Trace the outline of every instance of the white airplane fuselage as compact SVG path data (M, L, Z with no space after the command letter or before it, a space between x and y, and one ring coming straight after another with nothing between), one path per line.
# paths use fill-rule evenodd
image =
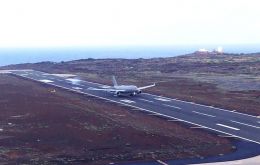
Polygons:
M115 90L120 90L116 92L115 93L116 95L120 95L129 94L133 96L133 95L140 94L142 91L140 89L139 90L137 86L133 85L117 85L119 86L114 86L114 88ZM122 90L124 90L124 93L123 91L119 91Z

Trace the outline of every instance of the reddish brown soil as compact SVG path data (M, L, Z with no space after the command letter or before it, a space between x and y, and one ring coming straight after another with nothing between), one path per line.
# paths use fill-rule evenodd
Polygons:
M12 164L18 163L33 164L47 164L68 163L91 164L106 164L110 162L135 161L140 160L171 159L206 156L228 153L232 151L232 146L227 139L221 138L202 130L195 130L191 129L186 125L166 121L166 120L124 107L91 97L77 94L59 89L54 92L52 87L2 74L0 77L0 125L1 130L0 135L0 161Z

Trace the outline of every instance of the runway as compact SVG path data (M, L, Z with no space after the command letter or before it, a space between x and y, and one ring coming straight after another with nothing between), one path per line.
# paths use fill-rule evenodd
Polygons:
M193 129L204 129L216 132L221 136L236 138L260 144L260 117L250 115L237 112L235 110L231 111L214 107L202 105L190 102L155 95L147 93L143 93L137 96L131 97L115 97L113 94L102 91L91 90L88 88L99 88L105 85L86 81L78 81L75 79L68 79L42 72L31 70L14 70L9 72L13 75L58 87L79 93L88 95L130 107L134 110L146 111L148 114L161 116L170 122L184 122L190 124Z

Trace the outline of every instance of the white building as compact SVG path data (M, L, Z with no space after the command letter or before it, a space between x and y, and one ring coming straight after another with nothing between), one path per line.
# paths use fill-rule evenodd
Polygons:
M215 49L212 51L206 50L208 49L203 48L196 51L195 54L204 55L218 55L223 54L223 48L219 46L219 47Z

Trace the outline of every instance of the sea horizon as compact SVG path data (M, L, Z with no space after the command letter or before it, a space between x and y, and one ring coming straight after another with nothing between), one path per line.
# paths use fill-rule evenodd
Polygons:
M215 49L219 46L223 48L225 53L243 54L252 53L256 53L260 52L260 46L257 44L240 45L239 44L235 45L191 45L187 46L183 45L173 46L145 46L113 47L61 47L31 48L0 48L0 66L4 66L14 64L29 63L46 62L44 61L57 62L67 61L92 58L95 59L117 58L130 59L135 59L142 58L146 59L150 58L171 57L188 54L192 53L199 49L206 49L210 51Z

